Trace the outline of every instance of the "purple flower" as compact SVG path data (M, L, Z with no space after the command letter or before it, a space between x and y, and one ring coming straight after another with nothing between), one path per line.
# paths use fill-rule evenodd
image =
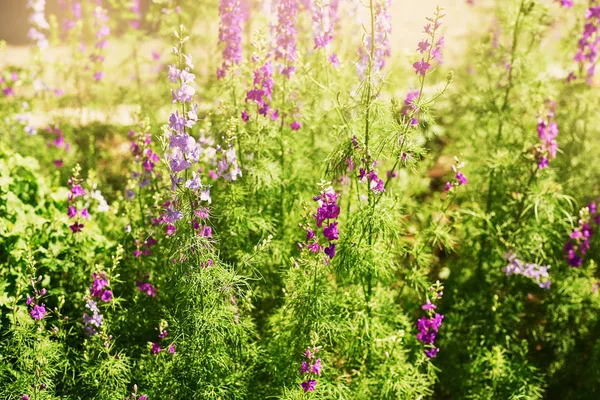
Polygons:
M107 302L111 301L113 297L112 291L110 290L104 290L102 294L101 299L102 301Z
M82 196L86 193L80 185L73 185L71 189L71 192L74 198L81 196Z
M47 312L45 308L45 304L41 304L43 305L34 305L33 309L30 312L31 317L35 320L38 321L44 318L47 314Z
M297 131L300 129L301 129L302 125L301 123L297 121L293 121L290 126L292 130Z
M152 347L151 350L152 354L156 355L157 354L161 351L161 348L159 344L157 343L152 343Z
M321 363L321 359L317 359L311 368L311 372L316 374L320 376L321 374L322 367Z
M371 32L365 35L363 43L359 48L359 61L356 65L357 71L360 77L364 78L369 71L369 66L371 62L371 73L376 73L382 70L386 64L386 58L391 57L391 47L390 43L391 31L391 0L376 0L374 10L375 23L374 30L374 39ZM373 49L374 59L370 60L371 51ZM374 49L371 48L374 43Z
M176 355L176 344L174 343L172 343L168 348L169 353L174 355L175 353Z
M323 235L330 241L338 240L339 236L339 232L337 226L338 226L338 222L334 222L326 226L323 230Z
M29 396L27 394L23 394L22 396L22 400L30 400Z
M301 365L300 372L300 374L306 374L311 372L311 368L310 364L307 361L303 361Z
M297 9L298 9L297 0L279 0L276 2L277 12L277 24L275 28L275 58L279 60L283 60L285 67L282 74L290 78L294 71L292 64L296 61L296 30L295 26Z
M242 60L242 37L243 32L242 28L243 16L240 0L220 0L219 11L220 18L219 37L219 43L224 43L223 56L223 63L218 73L218 77L221 78L225 76L227 71L232 64L239 64Z
M415 73L425 76L425 75L427 71L431 66L430 64L422 59L412 64L414 69L415 69Z
M84 225L77 222L75 222L75 223L69 226L69 227L73 233L76 233L81 232L81 231L84 226Z
M335 255L336 251L336 245L335 243L331 243L328 247L324 249L325 254L329 256L330 259L333 259Z
M313 379L306 381L301 383L301 387L303 388L304 392L304 393L309 392L314 392L316 387L317 381Z
M425 351L426 356L429 358L435 358L439 351L439 348L433 347Z
M433 310L437 308L437 306L435 304L431 303L429 299L427 299L425 304L420 307L424 310Z

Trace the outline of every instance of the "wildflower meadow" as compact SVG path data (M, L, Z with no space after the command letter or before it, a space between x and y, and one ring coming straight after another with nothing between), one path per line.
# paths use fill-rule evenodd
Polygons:
M600 400L600 131L600 0L260 0L1 0L0 25L13 23L23 31L23 44L0 35L0 400L98 399L103 400L224 399L561 399ZM17 21L7 8L25 15Z

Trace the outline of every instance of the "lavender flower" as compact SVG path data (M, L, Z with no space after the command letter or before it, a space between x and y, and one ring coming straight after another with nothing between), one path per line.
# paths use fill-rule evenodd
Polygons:
M35 320L38 321L44 318L47 314L47 312L45 308L45 304L38 305L36 304L30 312L31 317Z
M297 0L277 0L277 24L275 28L275 35L276 39L275 50L275 59L283 61L283 67L281 73L288 78L291 78L295 72L294 62L296 61L296 29L295 24L298 7Z
M322 370L321 359L316 359L315 361L315 356L320 349L321 348L315 348L311 351L310 347L305 351L304 355L307 360L302 362L300 370L300 374L303 378L303 382L301 384L304 393L309 392L314 392L316 387L317 382L316 377L321 375Z
M31 9L32 13L29 20L30 20L32 26L28 33L28 37L36 42L37 47L40 49L44 49L48 47L48 41L45 33L50 27L45 17L46 0L28 0L27 4L27 8Z
M315 215L313 214L318 228L323 228L323 236L328 240L328 247L321 246L318 239L315 235L315 231L308 228L306 230L306 248L313 253L317 253L322 249L329 259L333 259L336 251L336 242L339 237L338 222L336 220L340 213L340 208L338 204L338 197L333 188L329 187L321 191L320 195L314 197L313 200L317 202L319 206Z
M96 38L95 49L94 53L90 56L91 61L95 63L94 72L94 79L97 81L102 81L104 74L101 69L104 62L103 50L105 50L108 45L108 40L106 39L110 34L110 29L107 23L108 21L108 15L106 9L102 8L102 0L96 0L97 7L93 11L95 35Z
M466 176L459 170L464 167L464 163L460 162L460 161L455 155L454 159L456 163L452 165L452 169L455 174L455 180L451 182L450 181L446 182L445 190L443 191L447 192L451 191L454 187L459 186L465 186L468 182Z
M363 45L359 46L359 61L357 64L357 72L362 79L369 73L374 74L380 71L385 67L386 61L391 55L390 37L391 33L391 0L375 0L375 6L373 11L375 15L375 22L374 29L375 33L374 38L370 32L365 36ZM370 63L371 60L371 71L368 71ZM373 60L370 59L373 52Z
M522 275L535 280L539 287L545 289L550 289L551 281L547 278L549 278L548 270L551 266L540 266L536 264L525 264L513 253L509 252L504 255L504 258L508 261L508 265L502 269L507 276L516 275Z
M558 148L558 145L555 139L559 132L558 125L554 120L556 104L555 102L547 100L546 103L546 113L541 112L538 118L537 132L541 142L540 146L536 150L537 154L538 166L539 169L543 169L549 167L549 159L555 159Z
M243 14L240 0L220 0L219 11L221 20L219 30L219 43L224 43L223 56L223 61L222 66L218 69L217 74L218 78L224 77L229 69L232 65L241 63L242 59L242 30Z
M594 233L593 225L600 226L600 213L598 213L598 207L596 203L592 202L588 206L581 209L580 212L580 218L578 222L578 226L574 229L565 245L565 252L566 252L569 265L573 267L580 267L587 252L590 248L590 241L591 237Z
M426 39L418 43L417 51L422 55L420 60L417 60L413 65L416 74L420 74L423 80L427 72L432 66L432 62L437 60L441 64L443 60L441 49L444 47L444 38L443 36L436 40L436 35L438 30L442 24L442 19L444 16L441 9L438 7L433 18L426 18L428 22L424 27L424 32L427 36Z
M598 48L600 45L600 7L596 0L590 0L588 9L586 9L584 30L578 44L578 49L574 59L579 65L580 69L584 71L587 76L587 83L591 85L593 79L598 58ZM577 78L572 71L567 79L569 82Z

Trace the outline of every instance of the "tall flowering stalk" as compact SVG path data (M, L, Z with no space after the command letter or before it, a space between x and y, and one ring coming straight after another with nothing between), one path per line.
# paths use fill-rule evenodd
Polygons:
M391 55L390 37L391 33L391 0L370 0L371 30L365 37L364 42L359 48L359 60L357 64L357 72L361 78L372 75L380 71L385 67L386 61Z
M95 35L96 41L93 54L90 55L90 59L94 64L94 79L99 82L104 78L104 72L101 70L105 59L104 54L104 50L108 47L108 42L107 38L110 34L110 28L108 25L108 17L107 10L102 7L102 0L96 0L97 5L93 11Z
M585 16L585 21L584 30L578 42L578 49L574 59L579 65L579 73L581 77L586 76L587 83L591 85L595 72L596 66L598 59L598 53L600 45L600 3L596 0L590 0L589 7L586 11ZM567 79L570 81L576 79L576 75L572 72Z
M244 18L242 7L241 0L220 0L219 9L220 20L219 35L219 43L223 43L224 47L222 55L223 59L223 63L217 71L217 77L222 78L226 76L227 72L231 66L242 62L242 40L243 32L242 25Z
M444 316L436 312L435 311L437 307L435 303L443 296L443 287L438 281L436 284L430 287L431 296L427 296L426 303L421 306L421 309L425 311L427 315L420 318L417 322L417 328L419 332L417 333L416 338L426 346L425 355L429 358L435 358L440 350L435 345L435 340Z
M538 284L540 288L548 290L551 286L551 281L549 278L548 270L551 266L542 266L530 263L523 263L513 252L508 252L503 256L508 262L507 266L503 268L503 272L508 276L515 275L521 275L533 279Z
M567 256L568 264L573 267L580 267L590 247L590 240L594 232L593 226L600 227L600 215L597 203L593 202L581 209L577 227L572 232L569 239L566 243L565 250Z
M335 26L339 20L338 14L339 6L339 0L326 0L324 1L317 1L314 8L313 15L313 25L314 23L316 33L314 39L314 49L327 48L329 44L333 41L335 32Z
M556 103L549 100L545 104L545 109L541 112L538 118L537 132L541 142L539 146L536 149L538 164L538 169L546 169L549 165L549 159L555 159L558 148L558 145L555 139L559 132L557 123L554 121L555 117Z
M33 11L30 17L31 27L28 33L28 37L36 42L36 46L41 50L48 48L48 40L46 36L46 33L50 27L46 19L45 14L46 0L28 0L27 7Z
M303 381L300 385L302 388L304 393L310 392L314 392L316 388L317 381L317 377L320 377L322 371L321 358L316 358L316 354L320 351L320 347L312 348L310 347L305 350L304 354L303 354L306 360L302 362L301 366L299 371Z
M289 79L295 74L295 68L294 64L297 56L296 39L296 27L295 25L298 8L297 0L277 0L277 24L275 27L275 50L274 48L275 59L283 62L281 73Z
M141 0L131 0L131 5L129 10L131 11L133 15L133 19L131 19L129 23L131 27L135 29L139 29L141 26L142 15L141 10Z
M319 253L322 249L329 259L334 259L336 251L336 243L339 238L338 222L337 222L340 212L340 208L338 204L338 196L331 186L323 189L320 194L312 198L319 206L316 213L312 215L315 219L317 228L322 229L322 233L329 245L325 246L320 244L320 239L317 235L317 230L306 227L306 241L305 248L314 253ZM304 249L304 244L299 246Z
M208 218L208 214L200 204L204 202L210 203L210 187L202 184L199 173L195 171L190 171L191 167L199 161L203 148L189 132L195 125L198 119L198 105L191 106L195 93L194 83L195 75L190 72L194 67L191 55L184 54L183 49L184 44L189 40L184 26L180 25L179 31L174 33L179 42L172 50L178 58L178 64L169 66L168 78L171 82L180 85L176 90L171 89L172 95L172 104L176 104L180 107L181 115L178 110L171 114L168 125L163 128L168 141L169 150L166 157L171 169L171 187L172 191L187 189L193 195L189 200L190 223L195 231L200 235L206 237L212 237L212 232L209 226L200 223L196 220L196 216L201 220ZM173 200L164 203L165 210L159 219L165 226L168 235L174 234L176 229L175 223L184 217L181 211L182 199L174 196ZM184 176L180 176L183 171Z
M70 192L68 196L68 209L67 213L69 218L74 221L69 227L73 234L80 232L84 226L82 222L85 219L89 219L90 215L86 207L83 207L81 202L78 199L86 194L86 191L82 188L81 184L83 180L79 178L80 169L77 165L74 169L72 177L67 182L70 187Z

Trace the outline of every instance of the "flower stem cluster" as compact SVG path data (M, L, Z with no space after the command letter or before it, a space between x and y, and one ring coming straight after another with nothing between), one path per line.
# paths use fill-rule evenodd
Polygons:
M540 266L536 264L523 263L513 252L508 252L503 256L508 262L507 266L503 268L503 272L508 276L515 275L522 275L535 280L540 288L548 290L551 286L551 280L547 279L549 278L548 270L551 266Z
M537 130L541 143L536 149L536 158L538 161L538 169L544 169L549 167L549 159L555 159L558 148L558 145L555 139L559 132L557 123L554 121L556 105L554 101L547 100L546 103L545 110L541 112L538 121Z
M47 293L47 289L43 288L39 290L37 288L37 283L41 282L43 276L40 276L36 279L29 279L34 292L34 297L27 296L26 305L32 307L29 314L34 320L39 321L43 319L48 313L45 307L45 304L39 302Z
M338 196L331 186L323 189L319 195L312 199L318 203L317 213L312 215L315 219L317 228L322 228L323 236L328 240L328 246L324 247L319 244L319 239L316 235L316 230L306 227L306 248L313 253L317 253L323 250L326 255L331 259L335 256L336 248L336 242L339 238L338 222L336 221L340 213L340 208L338 204Z
M102 0L96 0L97 5L93 11L94 25L96 41L94 48L94 52L90 55L90 59L94 64L94 79L98 82L104 78L104 74L102 68L105 58L103 54L108 45L108 40L106 39L110 34L110 28L108 25L108 17L107 10L102 7Z
M416 74L417 73L424 77L429 69L432 67L431 63L437 60L439 64L444 60L441 51L444 45L444 38L443 36L436 40L436 34L442 23L442 19L445 15L442 12L441 8L438 7L433 18L428 17L426 18L428 22L424 27L424 32L427 36L427 38L418 43L417 51L422 55L421 59L412 64Z
M291 78L295 72L294 64L296 60L296 29L295 25L298 8L297 0L277 0L277 24L275 27L275 60L282 60L283 64L281 71L282 75Z
M302 362L299 372L303 379L301 386L304 392L314 392L316 387L317 382L316 378L320 376L322 371L321 358L315 359L316 355L320 350L322 348L318 347L314 348L308 347L303 354L306 360Z
M41 50L48 48L48 40L46 36L46 32L50 27L50 26L46 19L45 14L46 0L28 0L27 4L27 8L31 9L32 13L29 20L32 25L28 33L29 38L36 42L37 47Z
M80 232L84 226L82 223L82 219L89 219L90 215L87 208L83 207L77 199L85 195L86 191L82 188L81 184L83 180L79 178L80 167L78 165L74 168L72 177L68 181L67 183L70 187L70 192L68 196L68 217L74 221L69 227L74 234Z
M391 36L391 0L370 0L375 2L374 7L371 11L374 24L374 36L372 31L365 35L363 44L359 48L358 53L360 58L357 64L357 72L363 80L367 75L373 75L380 71L385 67L387 58L391 57L390 34Z
M600 45L600 3L596 0L590 0L589 7L586 11L585 16L585 21L584 30L578 42L578 49L574 59L579 65L580 73L587 75L587 83L591 85L595 72L596 66L598 59L598 49ZM569 82L577 78L575 74L571 73L567 79Z
M577 226L570 235L570 239L566 242L565 249L569 265L573 267L580 267L587 252L590 248L590 239L594 232L592 225L600 226L600 215L597 203L592 202L588 206L581 209L580 212L580 218Z
M244 18L242 9L241 0L220 0L219 7L220 22L219 33L219 43L224 43L223 55L223 62L220 68L217 69L217 76L219 79L225 77L230 67L235 64L240 64L242 61L242 37L243 31L242 26Z
M469 182L466 177L460 170L464 167L464 163L462 162L455 156L454 158L455 162L452 166L452 169L455 175L455 179L451 182L447 180L444 191L447 192L451 191L454 187L459 186L465 185Z
M426 311L427 315L420 318L417 322L417 327L419 331L415 337L427 347L425 353L428 358L435 358L439 351L439 348L435 347L434 342L439 329L442 323L444 316L434 311L437 307L435 303L443 297L443 287L438 280L436 283L429 288L431 293L427 295L426 303L421 306L422 310Z

